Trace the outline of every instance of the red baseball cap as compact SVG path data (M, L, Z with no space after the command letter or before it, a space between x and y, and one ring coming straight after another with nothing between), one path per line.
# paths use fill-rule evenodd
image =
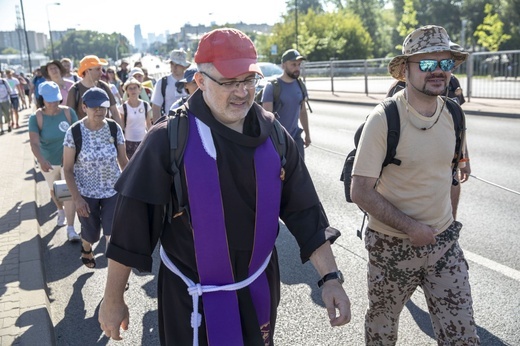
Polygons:
M200 40L198 49L195 55L194 59L197 64L206 63L212 63L221 74L226 78L233 78L249 72L254 72L263 76L260 68L257 64L257 53L254 45L250 38L242 32L238 30L230 28L220 28L207 33Z

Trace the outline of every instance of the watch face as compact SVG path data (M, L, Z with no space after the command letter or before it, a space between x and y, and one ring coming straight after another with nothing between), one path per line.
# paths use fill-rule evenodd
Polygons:
M344 283L344 279L343 275L341 271L336 272L338 273L338 281L342 284Z

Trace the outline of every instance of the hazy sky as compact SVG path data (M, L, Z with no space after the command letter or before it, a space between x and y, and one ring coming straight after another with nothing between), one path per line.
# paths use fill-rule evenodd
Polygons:
M158 35L168 30L171 33L179 32L184 23L210 25L211 21L218 25L242 21L249 24L273 24L280 21L281 15L286 12L286 0L264 0L260 1L244 0L190 0L186 1L150 0L133 1L115 0L92 0L88 1L72 0L49 1L41 0L0 0L0 31L14 31L17 22L15 6L23 2L26 29L30 31L42 32L48 34L48 19L53 31L59 31L74 28L78 30L92 30L109 33L120 32L133 42L134 25L140 24L143 36L146 40L148 32ZM136 3L142 4L139 6L131 6Z

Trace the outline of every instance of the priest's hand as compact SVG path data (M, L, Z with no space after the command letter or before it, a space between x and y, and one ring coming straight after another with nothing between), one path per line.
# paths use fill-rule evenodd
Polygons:
M351 319L350 301L341 284L338 280L329 280L322 285L322 298L326 306L327 311L331 326L340 326L349 323Z
M115 340L122 340L120 333L120 327L124 330L128 330L129 320L129 311L127 306L124 301L114 303L108 302L104 299L102 300L100 307L98 320L101 328L106 336Z

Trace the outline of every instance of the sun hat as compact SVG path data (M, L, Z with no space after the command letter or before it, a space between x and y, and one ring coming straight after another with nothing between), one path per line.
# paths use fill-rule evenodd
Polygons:
M206 63L212 63L218 71L226 78L233 78L249 72L254 72L263 76L262 72L257 63L257 53L254 45L250 38L242 32L238 30L230 28L220 28L207 33L201 38L197 52L195 54L195 61L197 64Z
M191 62L187 61L186 56L187 58L187 53L182 49L175 49L170 52L170 58L167 62L172 62L179 65L186 67L190 66Z
M470 54L454 47L450 46L451 41L446 31L443 27L432 25L428 25L415 30L406 37L403 43L402 54L395 57L391 60L388 66L388 70L392 77L398 80L405 81L404 71L403 66L409 57L414 55L427 53L446 52L451 52L452 56L455 61L455 68L464 62Z
M43 97L43 99L47 102L55 102L62 101L62 96L58 84L52 81L46 81L38 85L38 94Z
M297 50L293 49L288 49L290 50L285 51L282 56L282 63L284 63L288 61L301 60L307 60L305 57L300 54Z
M124 92L125 90L126 92L127 87L132 84L138 85L140 88L142 85L142 83L134 77L129 77L125 83L124 83L122 88Z
M196 64L191 64L184 72L183 79L182 79L177 82L182 83L189 83L193 81L195 73L198 72L198 69Z
M142 69L138 67L135 67L131 69L128 75L128 78L133 77L135 76L133 75L140 74L144 77L144 73Z
M57 66L60 71L61 76L64 76L67 72L67 71L63 65L59 60L53 60L49 62L41 67L41 71L44 77L50 79L50 77L48 74L48 68L50 65L54 65Z
M80 61L80 65L78 71L78 75L83 77L83 73L88 69L99 66L104 66L108 65L108 64L107 60L103 59L101 59L98 57L94 55L87 55Z
M82 97L83 103L87 105L87 107L92 108L99 107L103 107L107 108L110 107L110 100L106 92L102 88L94 87L89 89L84 93Z

